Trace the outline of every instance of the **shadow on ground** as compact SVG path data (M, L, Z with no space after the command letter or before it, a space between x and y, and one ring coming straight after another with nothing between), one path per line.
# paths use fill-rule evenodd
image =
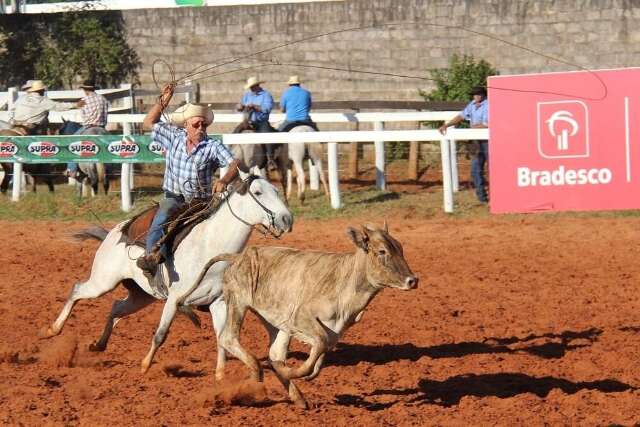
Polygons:
M574 394L582 390L594 390L606 393L622 392L635 389L627 384L611 379L589 382L574 382L560 378L550 377L534 377L519 373L499 373L478 375L472 374L455 376L442 381L435 381L427 379L421 379L415 388L392 390L380 389L363 396L344 394L336 396L337 405L358 407L373 411L386 409L398 403L411 404L433 404L447 407L459 404L460 400L465 396L509 398L526 393L531 393L542 398L547 396L551 390L558 389L567 394ZM405 400L401 398L385 403L366 400L378 396L406 396Z
M368 345L360 344L338 343L335 349L327 354L325 365L342 366L352 366L364 361L378 365L401 360L407 360L416 361L426 356L433 359L448 358L457 358L477 354L517 354L526 353L546 359L555 359L563 357L569 351L589 346L597 340L602 331L594 327L580 332L566 331L559 333L531 334L525 337L488 338L480 342L465 342L423 347L417 346L411 343L401 344ZM293 352L288 356L301 360L305 360L307 356L304 352Z

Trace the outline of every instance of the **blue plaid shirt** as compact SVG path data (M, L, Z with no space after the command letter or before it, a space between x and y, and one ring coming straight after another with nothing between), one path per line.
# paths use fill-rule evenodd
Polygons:
M196 197L210 197L214 170L220 167L228 166L234 159L228 148L223 144L220 136L211 137L207 136L188 154L186 148L187 135L184 129L165 123L159 122L154 125L151 135L152 140L162 145L165 150L166 164L163 189L172 193L184 196L186 201Z

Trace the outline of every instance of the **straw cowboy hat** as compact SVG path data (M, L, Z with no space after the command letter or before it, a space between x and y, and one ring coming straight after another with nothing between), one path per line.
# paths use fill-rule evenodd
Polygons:
M27 81L22 87L21 85L21 90L25 90L29 89L32 85L34 81L35 80L27 80Z
M287 83L289 85L291 85L298 84L299 86L300 82L299 78L297 75L293 75L292 77L291 75Z
M45 90L47 89L42 80L33 80L31 86L25 91L30 92L36 92L41 90Z
M256 78L258 77L253 76L248 78L247 82L244 87L245 89L249 89L254 86L257 85L265 83L264 81L261 81Z
M170 120L172 124L180 127L184 127L185 122L192 117L201 117L205 119L207 127L213 122L214 115L213 112L209 106L204 104L196 104L188 103L175 110L175 112L170 115Z

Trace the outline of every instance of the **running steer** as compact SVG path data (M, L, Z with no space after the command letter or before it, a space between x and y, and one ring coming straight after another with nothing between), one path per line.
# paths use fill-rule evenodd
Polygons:
M213 258L207 266L219 261L232 261L223 277L223 293L228 306L227 323L220 337L221 345L249 367L254 378L261 382L263 377L262 368L254 356L245 350L240 343L239 335L247 308L258 314L270 335L269 360L279 380L288 391L290 397L297 406L306 407L306 402L292 380L298 378L313 379L319 372L326 352L334 346L345 331L360 318L369 303L385 287L409 290L417 287L418 279L407 265L401 244L389 235L386 223L382 230L363 225L360 230L348 228L347 233L357 248L354 254L342 254L269 247L249 247L240 254ZM296 367L288 367L285 362L291 336L311 346L308 359ZM224 367L219 366L217 370L220 374Z

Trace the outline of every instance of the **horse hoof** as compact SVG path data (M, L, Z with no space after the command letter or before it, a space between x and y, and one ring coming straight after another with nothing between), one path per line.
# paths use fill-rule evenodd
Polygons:
M306 401L302 398L298 399L296 399L292 402L296 405L295 406L301 409L305 410L309 409L309 407Z
M107 348L104 346L100 346L96 343L90 343L88 349L92 352L101 352L105 350Z
M50 338L55 336L59 334L50 327L44 327L39 330L38 334L38 338L43 339Z

